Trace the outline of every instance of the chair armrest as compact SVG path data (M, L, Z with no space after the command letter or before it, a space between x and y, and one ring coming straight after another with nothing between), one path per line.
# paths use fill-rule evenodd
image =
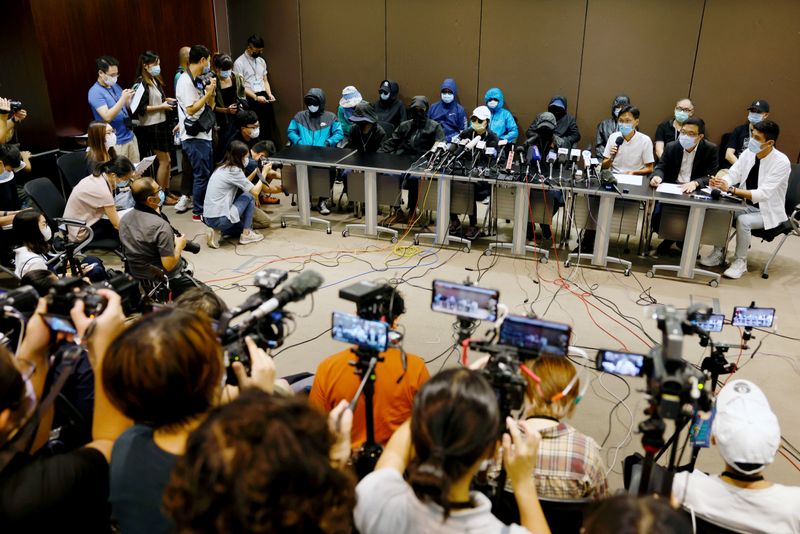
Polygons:
M57 225L71 226L80 227L87 227L86 221L75 219L60 218L56 218L55 221Z
M80 253L83 250L92 242L94 234L92 228L83 224L84 228L88 231L88 237L81 242L76 248L74 252L76 254Z

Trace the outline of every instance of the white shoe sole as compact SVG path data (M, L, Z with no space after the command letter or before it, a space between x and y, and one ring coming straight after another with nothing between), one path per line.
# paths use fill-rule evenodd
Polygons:
M260 234L254 234L259 237L241 238L240 236L239 244L245 245L259 242L263 240L264 236Z

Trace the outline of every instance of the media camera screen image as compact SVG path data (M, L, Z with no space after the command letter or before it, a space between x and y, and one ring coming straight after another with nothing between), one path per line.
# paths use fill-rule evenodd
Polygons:
M753 307L737 306L734 310L732 318L732 325L739 327L747 327L768 328L772 327L775 313L775 308L757 308Z
M502 323L499 335L499 343L503 345L512 346L524 351L559 356L565 356L568 350L571 332L571 327L565 324L549 322L522 316L509 315Z
M359 347L380 352L385 351L387 347L389 328L388 324L380 321L372 321L364 319L357 316L340 312L333 312L332 319L332 335L333 339L346 343L358 345Z
M607 373L634 377L643 375L645 362L647 357L642 354L602 350L598 352L597 363L597 369Z
M450 314L477 320L496 321L497 307L499 299L499 292L495 290L457 284L439 280L434 280L431 307L433 311Z
M725 316L724 314L711 314L704 316L700 316L696 319L692 321L694 325L702 329L707 332L721 332L724 326Z

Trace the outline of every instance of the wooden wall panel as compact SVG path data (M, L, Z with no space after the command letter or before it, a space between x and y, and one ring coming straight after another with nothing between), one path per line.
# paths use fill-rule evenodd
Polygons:
M676 101L689 95L691 78L704 0L589 0L578 111L579 126L584 136L594 133L597 122L609 116L613 97L620 93L628 94L641 111L640 130L653 138L658 124L672 115ZM704 111L700 103L695 110L702 116Z
M460 100L470 114L476 101L480 26L481 20L481 0L386 0L387 18L386 30L387 64L387 78L397 80L400 84L400 93L406 103L415 95L426 95L432 103L439 100L439 88L444 78L455 78L458 88Z
M484 0L482 18L480 66L480 102L488 88L496 86L503 90L508 109L515 115L520 127L520 139L537 114L546 110L552 96L559 94L568 98L568 113L576 114L581 52L587 0L572 0L568 2L561 0ZM582 144L586 134L581 127Z
M233 58L238 57L246 47L247 38L253 34L260 34L265 40L264 57L268 64L270 85L277 101L274 105L279 128L285 133L291 118L302 106L302 96L303 92L300 45L298 0L228 0L228 15L230 27L230 38Z
M327 110L336 113L342 89L350 84L356 86L366 100L373 102L378 98L378 84L384 79L386 67L385 42L385 3L373 0L300 0L300 22L303 80L303 93L312 87L320 87L325 91L327 99ZM333 31L320 31L320 28L329 28Z
M742 0L707 0L702 35L699 46L692 95L697 100L701 115L708 124L712 140L718 143L722 134L745 122L747 114L746 107L756 98L766 99L770 104L770 117L780 125L782 131L777 147L787 154L793 163L797 158L800 147L800 104L797 99L800 79L800 3L796 0L782 0L771 2L762 9L755 9L752 3Z

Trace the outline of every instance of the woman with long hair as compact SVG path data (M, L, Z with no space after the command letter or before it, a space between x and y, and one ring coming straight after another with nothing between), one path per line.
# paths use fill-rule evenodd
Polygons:
M492 514L490 501L485 495L470 490L471 482L484 462L494 458L501 430L500 412L496 395L491 386L479 372L462 368L445 370L436 375L419 390L414 400L411 419L397 430L388 443L373 473L365 477L357 487L356 527L361 534L375 534L387 532L415 532L438 533L465 532L499 533L550 532L538 500L536 489L530 474L535 466L539 437L537 432L522 432L517 422L509 418L503 424L509 429L502 437L504 467L515 490L515 496L521 512L521 525L506 526ZM402 477L407 470L407 481Z
M177 203L177 196L169 192L171 167L169 150L172 142L172 133L171 122L168 117L173 113L177 101L173 98L167 98L163 90L164 84L161 74L160 58L157 53L149 50L139 56L136 73L137 78L135 83L141 83L145 90L137 109L132 111L139 117L139 125L136 129L136 135L141 149L144 154L155 154L157 159L156 181L166 194L164 205L173 205Z
M86 154L88 173L92 174L99 164L108 161L116 156L115 148L113 148L116 143L116 135L113 128L107 121L92 121L89 125L87 131L87 154Z

